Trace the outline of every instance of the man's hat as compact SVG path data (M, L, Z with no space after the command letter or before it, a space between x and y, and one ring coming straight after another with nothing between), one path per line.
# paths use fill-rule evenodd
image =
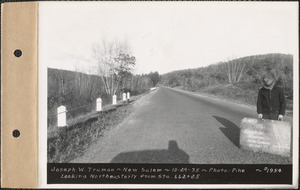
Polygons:
M270 89L268 88L272 88L274 85L276 81L276 75L275 77L274 73L270 72L268 73L264 75L263 75L262 79L264 87Z

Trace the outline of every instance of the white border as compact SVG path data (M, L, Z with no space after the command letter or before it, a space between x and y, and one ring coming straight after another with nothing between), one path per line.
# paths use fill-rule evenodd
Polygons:
M261 188L293 188L298 187L299 173L298 169L299 163L298 164L299 158L298 156L299 152L299 144L298 140L299 134L298 126L299 120L298 116L299 116L299 67L299 40L298 38L299 24L295 30L294 35L297 40L295 40L294 49L295 49L294 56L293 72L294 74L293 95L294 99L293 116L293 146L294 144L293 153L293 185L251 185L253 184L245 185L205 185L201 184L197 185L184 185L180 184L172 185L161 185L141 184L137 185L127 184L81 184L66 184L50 185L46 183L47 179L47 126L47 103L47 66L39 63L43 62L40 56L38 57L39 61L38 69L39 75L38 90L39 96L39 105L38 107L39 111L38 115L39 121L39 156L38 187L43 188L104 188L121 188L125 189L130 188L142 188L146 189L153 188L175 188L173 189L182 188L209 188L207 189L215 188L219 189L224 188L231 188L235 189L246 188L250 189ZM42 39L38 39L39 55L44 52L41 52L43 44L42 43ZM294 4L297 9L297 12L295 12L295 17L298 18L298 2L288 2ZM146 2L130 2L131 6L133 4L145 3ZM100 2L84 2L87 3L102 3ZM39 33L41 30L39 22ZM236 2L226 2L234 4ZM101 2L104 3L112 3L110 2ZM185 2L176 2L179 3L187 3ZM74 3L80 3L78 2L71 2ZM253 2L246 2L249 3L255 3ZM44 3L43 1L38 3ZM207 1L202 3L208 3ZM51 2L54 3L59 3L57 2Z

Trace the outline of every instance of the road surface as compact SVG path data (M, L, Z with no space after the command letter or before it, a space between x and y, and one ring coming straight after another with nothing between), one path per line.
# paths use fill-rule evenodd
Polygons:
M256 113L255 108L228 102L199 95L195 95L191 93L162 87L142 97L134 103L134 111L119 125L106 132L104 136L95 143L91 145L84 155L72 161L74 163L181 163L204 164L289 164L293 161L289 158L263 153L257 153L239 148L239 127L241 120L245 117L256 117Z

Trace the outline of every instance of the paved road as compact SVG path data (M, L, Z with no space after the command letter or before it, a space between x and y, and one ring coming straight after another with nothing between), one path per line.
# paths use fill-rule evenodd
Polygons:
M258 164L262 163L277 164L286 164L291 163L291 158L286 158L279 156L263 153L257 153L239 148L239 125L241 120L245 117L256 117L255 109L240 105L206 97L192 94L187 92L165 88L161 88L144 96L134 103L134 112L120 124L106 133L99 141L92 145L82 157L73 160L73 162L84 163L184 163L207 164Z

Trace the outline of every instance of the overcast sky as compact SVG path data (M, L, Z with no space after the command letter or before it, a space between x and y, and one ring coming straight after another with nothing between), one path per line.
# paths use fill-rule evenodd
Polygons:
M224 3L216 2L86 2L39 2L39 48L40 64L45 64L52 68L84 71L91 73L95 70L92 53L92 45L100 42L104 39L108 41L112 40L127 41L132 50L132 54L136 57L135 74L157 71L161 74L175 70L201 67L234 58L250 55L272 53L282 53L295 54L298 50L298 30L298 3L258 2L228 2Z

